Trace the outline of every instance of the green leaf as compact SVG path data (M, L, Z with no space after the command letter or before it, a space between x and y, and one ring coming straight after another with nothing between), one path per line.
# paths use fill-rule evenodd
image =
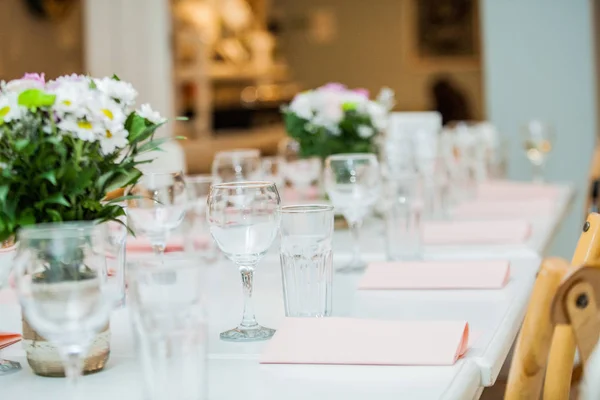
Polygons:
M48 107L53 105L57 96L49 94L39 89L29 89L24 91L19 95L18 100L18 104L25 107L30 108Z
M161 145L167 142L174 140L176 138L167 137L169 138L161 138L150 141L145 143L138 148L138 154L139 154L155 150L160 148Z
M106 191L109 192L126 186L135 183L142 176L142 172L134 168L128 171L123 171L112 178L108 181L106 187Z
M49 215L51 221L54 222L60 222L62 221L62 217L60 213L57 211L53 209L48 209L50 208L46 209L45 210L46 214Z
M55 204L62 205L66 207L70 207L71 205L70 204L62 194L58 193L57 193L43 200L42 201L43 204Z
M174 118L175 121L188 121L189 119L188 117L180 116Z
M113 74L111 78L112 79L116 81L121 81L121 79L115 74Z
M20 139L16 141L15 142L15 149L20 152L28 146L30 142L29 139Z
M128 200L137 200L145 198L143 196L131 195L125 195L127 196L122 196L111 200L106 203L108 204L119 203Z
M7 185L3 185L1 186L0 187L0 203L4 203L6 201L8 193L9 193L9 186Z
M57 183L55 173L54 171L48 171L46 172L41 174L40 177L47 180L55 186L57 185Z
M125 125L125 129L129 132L128 139L129 143L136 143L144 139L139 139L146 129L145 119L141 117L135 113L132 113L126 121Z

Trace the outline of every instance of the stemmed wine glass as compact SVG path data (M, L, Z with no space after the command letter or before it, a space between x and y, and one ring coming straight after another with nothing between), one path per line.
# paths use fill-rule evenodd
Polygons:
M146 172L128 194L136 197L128 200L127 216L133 230L136 234L140 234L148 238L155 254L163 256L170 233L180 225L184 218L189 201L184 175L179 172Z
M342 213L349 225L353 240L353 257L350 263L339 271L350 272L363 270L366 266L360 255L360 242L359 233L363 220L369 213L379 198L381 186L381 178L379 164L374 154L360 154L342 154L330 156L326 159L324 172L325 188L334 207Z
M210 236L207 218L207 201L210 188L214 181L213 175L189 175L185 177L190 202L187 215L184 223L185 247L202 256L206 261L211 262L215 261L219 254L216 245Z
M0 242L0 292L8 280L13 264L14 253L15 253L14 247L2 247L3 242ZM0 376L6 375L17 371L21 369L21 365L17 362L6 360L0 358Z
M97 224L93 222L71 222L69 223L35 225L23 228L18 232L19 246L14 265L19 299L26 319L33 329L56 346L62 359L72 397L76 397L77 383L82 373L84 360L96 335L106 328L118 294L107 282L107 250L108 234L106 224Z
M282 190L284 186L284 170L286 164L283 157L277 156L272 156L270 157L263 157L261 160L261 179L267 181L271 181L275 183L278 189L278 190Z
M309 195L309 190L313 182L319 179L319 177L321 170L321 159L317 157L310 157L312 158L301 159L290 161L285 164L284 173L285 177L290 181L298 193L300 199L308 199Z
M523 146L526 152L526 156L532 165L533 169L533 181L537 183L544 183L544 168L547 157L552 149L555 136L552 127L538 120L531 120L522 127L521 132L523 142Z
M275 330L258 325L252 306L253 280L254 270L260 260L272 245L278 231L280 223L280 196L274 183L270 182L254 181L256 182L235 182L215 184L211 187L208 200L208 211L207 215L212 236L226 257L235 263L241 274L244 297L244 308L242 320L238 327L219 334L222 340L243 342L269 339L274 334Z
M216 182L230 182L249 181L257 179L261 173L261 162L259 149L238 149L236 150L218 152L215 156L212 165L212 174Z

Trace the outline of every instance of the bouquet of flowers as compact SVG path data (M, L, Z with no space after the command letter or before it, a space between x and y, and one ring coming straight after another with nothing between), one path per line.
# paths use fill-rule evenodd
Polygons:
M0 83L0 243L12 237L20 227L44 222L114 220L123 215L125 210L119 204L125 197L105 201L106 193L136 183L142 174L137 167L152 160L141 161L139 155L156 149L169 138L153 140L154 132L167 121L145 104L138 109L134 108L137 93L132 85L116 77L97 79L75 75L62 77L45 83L44 75L27 74L21 79Z
M386 128L388 114L394 104L394 92L388 88L382 89L376 101L370 100L368 91L364 89L351 90L339 83L331 83L319 88L298 94L289 105L283 108L285 124L288 135L299 143L301 157L309 157L316 156L324 158L332 154L366 152L375 152L375 137Z

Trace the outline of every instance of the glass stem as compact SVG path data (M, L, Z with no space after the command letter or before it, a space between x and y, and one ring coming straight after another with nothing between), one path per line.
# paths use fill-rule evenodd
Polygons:
M542 163L534 163L532 164L533 168L533 179L532 179L534 183L543 183L544 181L544 164Z
M242 285L244 297L244 307L242 321L240 324L240 328L247 329L252 329L258 325L256 320L252 302L253 286L253 280L254 266L241 266L240 270L242 281Z
M63 366L65 371L65 375L67 379L67 383L69 395L72 400L77 400L77 393L79 385L79 381L81 377L84 363L84 352L79 348L76 349L65 349L61 351L61 357L63 361Z
M353 253L351 265L361 264L360 238L360 228L362 224L362 221L355 222L349 223L350 232L352 237Z

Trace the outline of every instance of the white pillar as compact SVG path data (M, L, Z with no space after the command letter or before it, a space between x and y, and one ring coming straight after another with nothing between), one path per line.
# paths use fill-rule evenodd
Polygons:
M482 12L485 94L488 118L510 139L510 165L509 174L511 178L527 179L531 177L530 167L525 157L519 136L520 125L529 118L536 117L552 123L557 133L556 143L547 165L546 175L550 181L575 181L578 194L571 213L550 252L570 259L581 230L584 215L583 204L587 191L589 167L597 130L596 112L597 108L592 14L592 1L585 0L482 0Z
M93 76L111 76L115 74L133 84L139 92L138 104L149 103L163 115L170 118L174 116L173 87L173 60L171 40L171 14L169 0L85 0L84 8L85 50L85 66L87 73ZM157 136L172 135L172 124L168 124L158 132Z

